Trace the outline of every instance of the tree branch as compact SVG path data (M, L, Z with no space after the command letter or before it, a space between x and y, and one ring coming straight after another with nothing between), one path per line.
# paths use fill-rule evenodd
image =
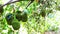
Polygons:
M0 6L1 7L3 7L9 4L16 3L14 2L19 2L19 0L15 1L9 2Z
M20 0L14 1L11 0L5 4L1 5L0 7L4 7L5 6L16 2L20 2ZM34 1L30 1L26 7L27 10L27 7Z

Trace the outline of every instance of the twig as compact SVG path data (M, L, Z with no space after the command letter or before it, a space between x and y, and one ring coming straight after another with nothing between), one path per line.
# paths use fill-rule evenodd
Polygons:
M29 2L25 9L27 9L28 6L32 3L33 3L33 1L29 1Z

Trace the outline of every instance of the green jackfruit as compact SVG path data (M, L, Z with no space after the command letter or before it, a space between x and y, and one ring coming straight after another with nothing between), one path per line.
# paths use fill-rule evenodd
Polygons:
M17 11L16 14L16 18L18 21L22 20L21 11Z
M18 30L20 27L20 23L16 21L13 21L12 24L12 26L14 30Z
M27 15L27 13L25 11L22 15L22 22L26 22L28 18Z
M13 14L9 13L8 13L5 18L6 18L7 24L10 25L12 24L13 18L14 20Z
M4 10L2 6L2 4L0 4L0 14L2 14Z

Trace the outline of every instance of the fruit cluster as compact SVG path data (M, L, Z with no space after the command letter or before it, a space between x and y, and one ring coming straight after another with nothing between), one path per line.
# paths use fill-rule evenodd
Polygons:
M16 11L14 14L10 13L7 14L6 17L5 17L8 25L12 25L12 26L14 30L18 30L20 28L20 24L19 21L26 22L27 20L27 13L26 12ZM14 15L15 17L18 21L18 22L14 20Z

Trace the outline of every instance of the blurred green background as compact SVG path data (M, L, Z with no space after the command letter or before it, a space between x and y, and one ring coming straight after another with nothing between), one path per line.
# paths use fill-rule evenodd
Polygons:
M34 0L34 2L27 7L27 9L25 9L27 5L30 1L20 1L20 2L15 2L15 3L12 3L5 6L3 6L3 12L1 12L1 10L2 8L0 7L0 34L44 34L44 32L47 32L47 31L53 31L57 33L57 31L59 31L60 28L60 0ZM2 4L2 5L8 2L9 0L0 0L0 4ZM14 30L13 26L16 26L16 28L20 28L18 30ZM10 12L12 14L12 16L8 16L8 17L5 16L9 15ZM14 24L10 25L8 24L8 21L9 23L13 23L14 22ZM24 16L20 17L21 14ZM11 20L6 20L10 18ZM22 13L19 12L18 11L21 11ZM13 18L10 18L10 17L13 17ZM20 19L19 21L18 19ZM17 22L16 24L15 22ZM19 24L17 24L19 22ZM22 21L21 18L22 18ZM1 13L3 13L1 14ZM18 12L18 13L17 12ZM26 13L26 14L25 13ZM24 14L24 15L23 14ZM9 18L8 17L9 17ZM27 20L26 20L27 19ZM24 20L24 21L23 20ZM26 20L26 21L25 21ZM24 21L25 21L25 22Z

